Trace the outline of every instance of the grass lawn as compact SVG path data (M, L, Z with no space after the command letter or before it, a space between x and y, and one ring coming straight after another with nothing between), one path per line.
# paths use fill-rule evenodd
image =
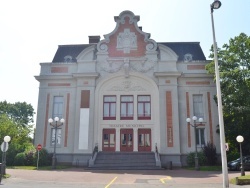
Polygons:
M238 182L240 182L240 180L245 180L244 184L241 185L250 185L250 175L246 175L244 176L239 176L239 177L230 179L230 183L233 184L237 184L237 178L238 178Z
M37 168L36 166L10 166L12 167L8 167L6 168L13 169L17 169L32 170L37 170ZM52 170L52 167L50 166L40 166L42 167L38 167L38 170ZM58 165L57 164L56 169L64 169L71 168L71 166L68 166Z

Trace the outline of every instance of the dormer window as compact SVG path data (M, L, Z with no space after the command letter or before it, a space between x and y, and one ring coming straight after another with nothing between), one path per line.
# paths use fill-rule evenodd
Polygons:
M68 55L64 57L64 62L67 63L71 63L73 58L71 57L73 56Z
M192 56L194 55L188 53L184 55L184 62L191 62L193 60Z

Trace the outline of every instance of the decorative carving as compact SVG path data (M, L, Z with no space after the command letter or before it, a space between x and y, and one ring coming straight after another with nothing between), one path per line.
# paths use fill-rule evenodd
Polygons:
M125 77L128 78L129 76L130 65L129 64L129 60L130 59L126 58L124 60L123 68L124 66L125 73Z
M150 43L146 45L147 52L148 51L156 51L157 47L157 46L156 42L152 40L148 40L149 42Z
M98 64L99 66L101 71L104 71L110 73L118 72L122 67L123 66L123 62L118 61L114 62L116 61L111 61L107 62L109 61L105 61L103 62L99 62Z
M107 52L108 50L108 46L107 45L103 43L99 43L97 47L98 51L101 52Z
M134 91L146 91L146 89L141 87L140 85L135 82L129 81L131 80L128 80L124 81L117 83L117 85L110 88L109 91L127 91L125 92Z
M124 32L123 33L119 33L119 35L117 37L117 50L123 50L124 53L130 53L131 50L136 50L137 48L137 37L134 32L130 32L130 29L124 29Z
M138 62L129 63L131 64L131 68L135 71L144 73L149 71L154 68L154 67L157 63L157 61L155 60L146 60L148 61Z
M157 63L157 60L142 58L118 58L114 59L108 59L102 62L98 62L98 66L99 66L101 71L104 71L110 73L118 72L123 66L125 73L125 77L129 77L129 71L132 69L134 71L145 73L153 69Z
M128 17L129 17L129 23L132 24L136 24L140 19L140 17L139 16L135 16L133 12L129 11L123 11L119 16L115 16L115 21L118 23L125 24L125 18Z

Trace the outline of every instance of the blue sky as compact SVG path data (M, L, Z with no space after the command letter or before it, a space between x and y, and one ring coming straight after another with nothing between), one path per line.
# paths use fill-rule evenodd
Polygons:
M37 106L39 83L35 80L34 76L39 74L41 62L51 62L57 49L58 45L69 44L83 44L88 43L88 36L93 35L100 35L103 39L103 35L110 33L115 27L114 16L118 16L123 10L130 10L136 15L140 16L139 26L142 26L143 31L151 34L151 38L158 42L199 42L208 60L209 50L213 42L212 33L210 9L210 5L214 0L128 0L124 1L112 0L93 0L89 1L79 0L45 0L41 1L29 0L9 0L0 2L0 60L1 64L0 73L0 101L17 102L26 102L32 105L36 112ZM226 43L232 38L243 32L250 36L250 0L221 0L222 4L221 8L214 12L215 29L217 42L219 47Z

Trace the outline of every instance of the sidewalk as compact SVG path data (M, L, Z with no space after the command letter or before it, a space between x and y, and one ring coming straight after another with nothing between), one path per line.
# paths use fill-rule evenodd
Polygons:
M180 188L223 188L223 177L221 172L193 171L183 169L171 170L149 170L145 171L141 170L124 170L120 171L114 170L88 170L81 168L69 168L71 169L46 171L40 170L27 170L7 169L6 172L11 175L11 177L2 181L1 187L22 188L29 188L33 187L40 188L48 187L53 188L81 187L96 188L117 188L140 187L147 188L155 187L159 188L163 187ZM229 179L235 177L240 176L240 172L229 172ZM243 186L239 186L230 184L229 188L250 187L249 185ZM246 174L250 174L250 172L246 172Z

